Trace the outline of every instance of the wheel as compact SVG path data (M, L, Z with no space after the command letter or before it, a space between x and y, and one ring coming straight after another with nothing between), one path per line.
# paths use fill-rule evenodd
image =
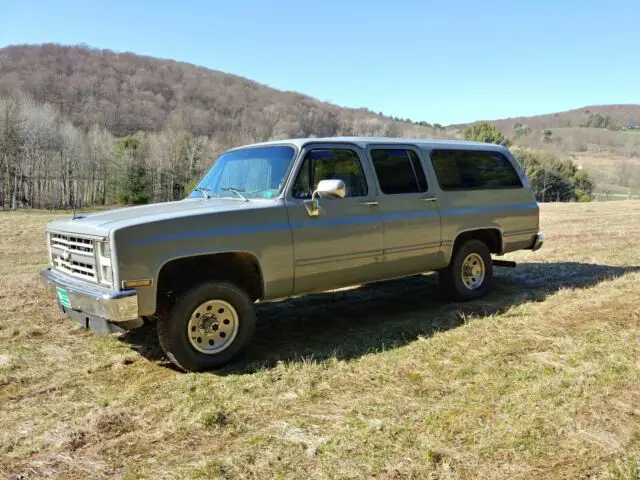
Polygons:
M255 310L252 302L246 292L233 284L225 282L207 282L189 290L177 300L168 315L161 315L158 320L158 333L159 343L171 361L184 371L198 371L214 369L224 366L240 355L250 340L255 330Z
M453 253L449 266L439 272L439 280L441 292L446 298L461 301L468 301L482 297L489 291L492 279L493 271L490 251L484 242L477 240L468 240L459 246Z

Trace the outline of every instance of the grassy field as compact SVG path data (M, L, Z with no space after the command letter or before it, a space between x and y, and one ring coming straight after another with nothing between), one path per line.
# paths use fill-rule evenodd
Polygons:
M598 155L592 154L584 154L580 153L574 155L573 159L576 164L584 167L588 173L596 179L596 187L595 192L601 196L598 198L604 198L603 195L606 191L608 199L626 199L629 192L628 187L620 184L621 169L621 165L626 164L624 168L625 175L631 186L631 195L637 198L640 192L640 158L628 158L612 155L608 153L602 153Z
M518 269L499 269L493 293L484 300L468 304L444 303L438 298L434 276L424 276L262 305L258 309L260 323L251 353L237 365L216 373L184 374L174 370L160 352L152 327L114 337L88 333L62 316L39 283L37 273L45 264L44 224L57 215L36 212L0 214L0 478L19 479L61 478L82 479L131 478L258 478L595 479L640 479L640 201L542 205L542 225L548 241L541 251L508 255L519 262Z

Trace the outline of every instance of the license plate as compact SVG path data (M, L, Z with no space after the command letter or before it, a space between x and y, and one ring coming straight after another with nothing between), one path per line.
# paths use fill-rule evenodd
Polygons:
M71 308L71 304L68 293L64 290L60 288L56 287L57 292L59 301L62 306L67 308Z

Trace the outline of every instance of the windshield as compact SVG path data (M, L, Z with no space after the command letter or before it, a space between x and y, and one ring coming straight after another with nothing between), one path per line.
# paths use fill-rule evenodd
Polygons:
M285 178L295 151L291 146L271 146L250 148L223 153L188 197L193 198L205 197L264 198L271 198L278 195L284 186Z

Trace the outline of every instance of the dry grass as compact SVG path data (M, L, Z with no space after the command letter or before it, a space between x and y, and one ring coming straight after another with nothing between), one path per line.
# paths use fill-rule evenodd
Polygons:
M260 325L252 353L235 367L212 374L182 374L172 370L161 354L151 328L112 337L85 332L58 312L36 279L45 262L43 226L53 215L42 213L0 213L0 419L0 478L181 478L559 478L638 479L640 453L640 201L543 206L542 222L548 240L543 250L509 256L521 262L516 270L499 270L494 292L482 302L449 305L438 300L433 277L425 276L259 306Z
M592 175L596 180L596 193L608 192L612 199L616 199L615 195L619 195L618 199L626 199L629 188L622 185L620 177L623 176L631 187L631 195L636 199L640 193L640 158L629 158L619 155L613 155L607 152L597 154L575 154L573 159L576 164L584 167L588 173ZM622 175L621 170L627 173ZM637 135L640 140L640 134L635 134Z

